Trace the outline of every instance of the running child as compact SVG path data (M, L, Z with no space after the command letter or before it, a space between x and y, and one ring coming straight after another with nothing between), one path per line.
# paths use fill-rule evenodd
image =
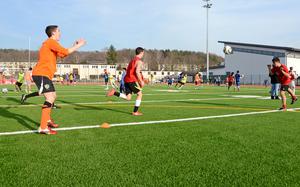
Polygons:
M169 88L173 85L173 78L172 77L168 77L167 81L168 85L168 89Z
M25 79L26 87L25 92L27 93L31 93L31 86L33 81L32 78L32 69L31 66L28 70L28 71L25 72Z
M235 77L234 76L234 72L232 72L232 73L228 75L227 80L228 86L228 90L230 90L230 87L233 85Z
M290 76L288 68L285 65L281 64L280 60L278 57L274 57L272 60L274 67L272 74L277 74L279 78L281 84L280 93L282 100L282 108L281 106L280 110L285 110L287 109L286 98L285 92L287 92L291 95L292 99L291 105L292 104L293 104L297 101L297 97L296 96L293 92L289 86L289 85L291 82L291 76Z
M132 115L137 116L139 116L144 115L138 111L139 108L141 104L142 98L142 89L145 83L144 82L141 70L144 63L141 59L143 58L144 54L144 49L140 47L137 47L135 53L136 51L136 56L132 59L128 66L126 72L127 70L126 75L124 79L125 83L125 94L123 93L118 92L114 89L110 90L107 94L107 96L115 96L130 101L132 97L132 94L137 94L137 98L135 104Z
M120 87L120 93L125 93L125 79L124 81L126 74L126 68L123 68L122 75L121 73Z
M116 80L114 76L111 74L109 74L109 81L111 85L114 89L117 89L118 87L116 84Z
M187 80L187 75L186 74L182 74L182 77L175 86L176 89L178 85L179 85L178 89L182 89L182 87L186 84Z
M105 90L106 90L110 89L108 87L109 76L108 73L106 69L104 69L104 73L103 77L105 82L105 86L106 86Z
M18 74L18 76L17 80L15 84L16 92L18 92L22 91L21 86L23 85L24 81L24 75L25 77L24 71L25 70L21 69Z
M291 89L293 92L294 95L296 92L296 85L295 80L297 79L297 75L295 71L294 72L293 67L290 67L289 73L291 77L291 81L290 85L289 85Z
M195 84L196 88L194 89L199 89L199 88L201 84L201 79L200 75L201 77L200 73L196 73L195 78L194 76L195 82Z
M237 71L234 77L235 77L235 86L234 90L238 89L236 90L239 91L240 91L240 82L241 76L239 72L240 71Z

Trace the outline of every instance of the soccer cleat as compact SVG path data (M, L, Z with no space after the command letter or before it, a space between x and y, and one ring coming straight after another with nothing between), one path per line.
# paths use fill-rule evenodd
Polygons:
M287 108L288 107L284 106L280 108L279 109L279 110L284 111L288 110L287 109Z
M55 121L51 120L49 121L48 122L48 127L53 128L57 128L60 126L57 124L53 122Z
M296 96L292 98L292 100L291 104L294 104L298 99Z
M38 133L42 134L53 135L57 134L57 131L52 130L49 126L48 128L44 129L39 128L38 131Z
M55 104L53 104L52 109L61 109L61 107Z
M133 112L132 115L135 116L142 116L144 114L142 113L141 113L137 111L138 112Z
M115 92L116 92L115 89L111 89L107 94L106 96L108 97L113 96L114 96Z
M22 94L21 99L21 104L25 104L24 103L26 99L26 95L24 94Z

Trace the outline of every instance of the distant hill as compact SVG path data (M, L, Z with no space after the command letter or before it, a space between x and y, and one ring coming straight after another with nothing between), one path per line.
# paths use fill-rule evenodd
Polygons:
M176 50L161 50L154 49L150 50L147 50L144 59L145 63L147 63L148 70L160 70L163 66L167 70L175 70L183 66L187 67L187 70L193 70L194 67L202 68L206 66L206 54L201 52L188 51ZM102 51L86 51L84 52L76 52L72 54L68 57L64 59L60 59L61 62L66 63L94 64L106 64L106 52ZM0 62L24 62L28 61L28 51L24 50L8 49L0 49ZM130 60L134 55L134 49L123 49L121 50L117 50L117 64L120 68L126 66ZM210 54L210 66L220 66L224 59L224 58L215 54ZM38 61L38 51L31 51L31 61Z

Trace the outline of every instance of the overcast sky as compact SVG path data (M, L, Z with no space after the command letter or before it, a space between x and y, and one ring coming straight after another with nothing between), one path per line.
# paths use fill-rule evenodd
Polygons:
M81 50L102 50L112 43L117 49L132 48L140 46L150 49L174 49L200 51L205 51L206 41L206 10L202 7L204 3L200 0L50 0L12 0L8 1L1 1L0 22L0 48L7 48L28 49L28 38L31 37L31 45L33 50L37 50L46 37L44 33L45 25L56 24L60 26L62 33L61 43L68 48L76 38L85 38L89 43ZM216 41L222 40L295 47L300 49L300 0L212 0L213 6L209 13L210 19L210 51L221 55L223 46Z

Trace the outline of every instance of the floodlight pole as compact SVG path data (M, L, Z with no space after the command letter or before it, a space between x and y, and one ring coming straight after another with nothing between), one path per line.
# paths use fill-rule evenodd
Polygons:
M28 42L28 59L29 67L31 67L31 37L29 37Z
M210 2L210 0L202 0L207 4L202 7L205 8L206 8L207 12L207 20L206 24L207 22L206 29L206 46L207 62L207 82L209 85L209 52L208 48L209 40L209 23L208 25L209 19L209 8L213 7L212 6L212 4L208 2Z

